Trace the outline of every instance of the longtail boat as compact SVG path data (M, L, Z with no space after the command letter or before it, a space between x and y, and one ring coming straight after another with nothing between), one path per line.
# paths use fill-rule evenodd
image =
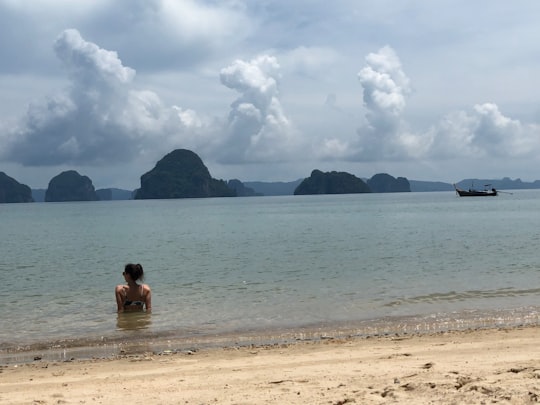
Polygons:
M473 197L492 196L496 196L498 195L498 191L494 188L482 190L477 190L473 188L468 188L470 189L466 190L461 189L454 184L454 188L455 188L457 194L461 197ZM486 185L487 188L490 185Z

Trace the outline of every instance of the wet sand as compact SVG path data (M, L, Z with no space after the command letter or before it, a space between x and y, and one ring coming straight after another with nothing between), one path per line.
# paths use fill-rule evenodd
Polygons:
M379 404L388 403L411 404L481 404L485 403L528 404L540 401L540 327L523 327L507 329L473 330L432 334L323 340L290 344L219 348L190 351L151 353L115 356L110 358L56 362L38 360L28 364L10 364L0 368L0 404L104 404L119 403L142 404L345 404Z

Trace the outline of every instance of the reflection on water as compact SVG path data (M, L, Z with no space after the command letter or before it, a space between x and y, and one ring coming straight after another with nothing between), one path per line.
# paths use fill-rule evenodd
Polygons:
M117 322L117 330L135 330L148 329L151 324L151 314L144 312L122 312L118 313Z

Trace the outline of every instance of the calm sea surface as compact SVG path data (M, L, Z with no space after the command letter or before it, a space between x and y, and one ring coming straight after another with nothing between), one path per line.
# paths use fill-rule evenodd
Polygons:
M117 347L126 342L174 341L179 342L238 340L243 336L292 336L298 338L346 333L367 334L538 324L540 304L540 191L518 191L493 198L458 198L453 192L163 200L63 203L0 204L0 305L0 355L24 349L72 348L87 346ZM123 282L122 268L128 262L141 263L153 292L153 314L116 314L114 286Z

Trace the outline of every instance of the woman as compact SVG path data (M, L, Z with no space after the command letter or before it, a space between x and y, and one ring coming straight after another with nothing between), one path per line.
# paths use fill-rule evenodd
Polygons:
M144 284L138 284L137 281L142 281L144 277L143 267L139 264L130 264L132 263L126 265L123 273L127 285L118 285L115 290L116 299L118 312L125 312L142 311L146 308L146 312L151 312L151 290L149 286Z

